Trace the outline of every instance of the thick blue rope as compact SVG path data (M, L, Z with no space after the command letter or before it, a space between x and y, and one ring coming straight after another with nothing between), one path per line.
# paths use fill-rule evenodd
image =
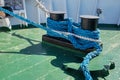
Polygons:
M90 61L90 60L99 55L102 50L101 46L98 43L86 40L79 39L71 35L69 35L67 36L59 32L53 30L55 30L69 32L79 35L86 36L84 37L89 37L95 39L99 39L99 32L98 28L97 30L92 32L87 30L82 30L79 24L75 23L74 23L69 19L65 19L65 21L59 22L55 22L57 21L50 20L50 18L47 19L48 27L50 28L44 27L43 26L36 23L30 20L25 18L13 13L13 12L7 10L2 8L3 7L0 7L0 11L2 11L9 14L10 15L15 17L21 20L31 24L42 29L47 31L48 35L52 35L51 36L64 38L70 41L71 41L71 42L75 48L81 49L84 50L89 48L94 47L96 50L87 54L84 59L80 66L85 76L86 80L93 80L87 67Z
M90 74L90 71L88 69L88 65L91 59L92 59L100 54L102 50L102 48L99 43L87 40L77 38L71 35L67 35L69 36L64 36L64 38L68 40L72 43L74 47L81 50L85 50L91 48L95 48L95 51L89 53L85 56L83 61L80 65L80 68L83 72L86 80L93 80ZM69 32L82 36L94 39L98 39L99 41L100 33L99 29L97 29L94 31L85 30L81 29L81 28L80 24L78 24L71 21L73 20L69 19L65 19L64 21L57 21L51 20L49 17L47 20L48 27L49 27L55 30ZM51 36L57 37L61 37L61 34L57 34L53 32L47 31L47 34Z
M48 28L44 27L43 26L36 23L30 20L16 14L15 14L12 12L8 10L1 7L0 6L0 11L2 11L6 13L19 19L33 25L39 28L46 30L48 30Z
M79 35L82 36L94 39L99 39L100 33L99 29L98 29L94 31L85 30L81 29L81 26L79 24L75 23L73 23L71 19L66 19L63 21L56 21L52 20L49 18L48 17L47 22L48 27L53 29L54 30L63 31L73 33L78 35L79 37ZM69 36L63 37L68 40L72 43L74 47L82 50L85 50L89 48L95 47L95 42L82 39L77 38L71 35L67 35ZM61 35L61 34L56 35L56 33L54 32L47 31L47 34L51 36L58 37L62 36Z
M88 65L90 61L91 60L95 57L99 55L101 53L102 49L102 47L98 44L97 43L95 44L96 46L95 45L96 50L87 54L84 58L83 62L80 64L80 67L83 72L85 76L85 80L93 80L88 69Z

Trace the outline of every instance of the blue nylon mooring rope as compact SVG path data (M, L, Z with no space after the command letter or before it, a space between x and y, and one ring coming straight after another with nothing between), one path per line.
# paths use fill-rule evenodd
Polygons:
M43 27L43 26L36 23L30 20L25 18L13 13L13 12L7 10L1 7L0 6L0 11L2 11L21 20L31 24L37 27L47 31L48 35L52 35L51 36L64 38L71 41L71 42L75 48L82 49L84 50L90 47L94 47L96 50L87 54L84 58L83 62L81 63L80 67L82 70L85 76L85 79L88 80L93 80L88 69L88 65L90 61L90 60L99 55L102 50L102 47L98 44L100 43L92 41L86 40L84 40L77 38L74 36L70 34L64 34L64 32L68 32L73 33L78 35L82 35L83 36L92 38L97 39L99 39L99 30L94 31L92 32L85 30L83 30L81 29L79 24L75 23L73 23L70 19L66 19L66 23L65 21L61 22L58 23L59 22L50 21L49 18L47 19L48 23L48 27ZM62 29L60 29L60 28L62 24ZM52 23L52 27L51 25ZM57 27L57 29L55 28ZM57 23L57 26L56 25ZM82 33L79 33L80 32ZM81 44L83 45L80 45Z
M90 61L91 60L95 57L99 55L101 53L102 49L102 48L99 43L90 41L89 40L79 39L74 36L70 35L69 35L66 37L64 38L68 40L71 42L75 48L77 48L81 50L85 50L89 48L94 47L95 49L96 50L89 53L85 56L83 61L80 65L80 69L83 71L85 78L85 80L93 80L93 79L90 74L90 71L88 69L88 65ZM48 27L49 27L55 30L70 32L75 34L80 35L91 38L95 39L99 39L100 35L100 33L99 29L97 29L94 31L85 30L81 29L81 28L80 24L78 24L71 21L73 20L68 19L63 20L65 21L57 21L51 20L49 17L47 20ZM61 37L61 34L58 34L58 35L55 33L53 32L49 32L48 30L47 34L51 36L57 37Z
M8 10L1 7L0 6L0 11L2 11L6 13L19 19L26 22L31 24L37 27L42 29L47 30L47 28L43 27L43 26L36 23L30 20L16 14Z

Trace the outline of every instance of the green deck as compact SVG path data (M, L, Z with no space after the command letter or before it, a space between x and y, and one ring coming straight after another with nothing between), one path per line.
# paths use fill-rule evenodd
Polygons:
M80 62L75 56L77 55L81 56L81 54L82 53L71 50L60 48L59 47L44 43L42 43L42 35L46 32L38 28L31 28L29 29L21 29L13 30L9 32L0 32L0 80L84 80L82 75L83 74L76 70L79 68ZM103 50L100 56L97 57L91 61L89 65L89 70L96 75L92 75L94 79L95 80L104 80L103 78L104 76L106 80L120 80L120 55L120 28L114 28L104 27L106 28L101 28L101 37L103 44ZM115 69L109 71L109 75L108 73L102 73L103 65L108 64L109 64L110 61L114 61L116 65ZM71 71L66 72L63 70L61 68L63 64L66 65L71 68Z

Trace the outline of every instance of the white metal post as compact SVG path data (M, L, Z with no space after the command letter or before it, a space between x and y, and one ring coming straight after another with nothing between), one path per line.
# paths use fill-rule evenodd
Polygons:
M120 24L120 17L119 17L117 25L119 26Z
M80 13L79 15L80 9L80 0L77 0L77 7L76 18L76 22L80 21L79 20L79 17Z

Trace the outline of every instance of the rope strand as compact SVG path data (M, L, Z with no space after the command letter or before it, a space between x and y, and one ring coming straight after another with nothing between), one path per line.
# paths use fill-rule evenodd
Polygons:
M89 63L92 59L100 54L102 50L102 48L99 44L101 43L101 40L99 38L99 33L100 35L99 29L98 29L94 31L90 31L81 29L80 25L71 21L70 19L66 19L63 21L59 21L61 22L52 20L49 17L47 20L48 27L52 29L53 32L47 31L47 34L51 36L57 37L61 37L66 39L70 41L73 45L76 48L81 50L85 50L89 48L94 47L95 49L95 51L89 53L85 56L83 61L80 65L80 69L83 71L85 78L85 80L93 80L93 78L92 78L89 70L88 69L88 65Z

